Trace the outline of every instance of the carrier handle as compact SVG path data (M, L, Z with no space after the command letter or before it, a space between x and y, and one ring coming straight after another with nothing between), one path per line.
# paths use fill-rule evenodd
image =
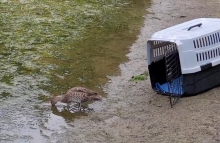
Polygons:
M201 23L194 25L190 27L189 27L187 31L188 31L195 27L199 27L203 24Z

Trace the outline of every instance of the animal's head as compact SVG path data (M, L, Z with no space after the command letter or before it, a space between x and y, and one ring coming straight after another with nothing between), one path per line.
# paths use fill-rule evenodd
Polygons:
M53 97L52 97L50 101L52 106L56 106L55 105L59 100L60 102L60 96L55 96Z
M89 100L102 100L102 97L101 96L97 94L93 94L93 95L88 96Z

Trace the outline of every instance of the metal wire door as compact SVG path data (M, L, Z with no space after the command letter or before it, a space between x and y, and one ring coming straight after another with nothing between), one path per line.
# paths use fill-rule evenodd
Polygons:
M168 91L171 107L177 102L183 93L182 88L182 79L181 68L179 58L179 56L176 44L172 44L166 49L165 54L165 61L166 71L166 75L168 86Z

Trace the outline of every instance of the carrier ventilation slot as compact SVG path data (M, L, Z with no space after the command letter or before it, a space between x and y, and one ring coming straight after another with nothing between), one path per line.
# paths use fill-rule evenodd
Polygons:
M210 35L200 38L193 40L194 48L199 48L208 46L213 45L220 42L220 33L218 32L215 33Z
M158 44L162 43L162 41L153 41L153 46L154 46Z
M197 62L208 60L213 58L218 57L220 56L220 48L218 48L204 52L198 53L196 54Z
M169 43L171 44L166 44L156 48L153 48L153 56L155 57L159 56L164 55L166 50L169 48L172 48L169 50L173 51L174 49L174 44L176 43ZM159 44L164 42L158 41L154 41L153 44L154 46Z

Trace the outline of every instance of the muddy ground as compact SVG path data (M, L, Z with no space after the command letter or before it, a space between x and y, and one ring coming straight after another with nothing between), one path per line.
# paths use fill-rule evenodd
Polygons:
M201 0L184 0L180 1L168 0L152 0L152 4L150 8L147 8L148 13L140 34L135 42L130 48L130 52L127 56L129 57L129 61L120 65L121 75L109 77L110 78L109 82L104 89L108 94L107 98L100 102L95 102L89 106L94 108L94 112L92 112L87 116L75 120L72 124L74 126L72 129L68 129L66 133L59 135L55 135L49 140L52 142L60 142L65 143L69 142L94 143L98 142L105 143L109 142L128 143L144 142L147 143L169 143L173 142L190 143L215 143L220 142L220 87L214 89L197 96L182 98L174 108L170 108L168 97L156 94L151 88L149 79L135 83L130 80L132 76L140 74L147 71L146 42L149 37L155 32L164 28L192 19L202 17L220 17L220 0L211 0L207 1Z

